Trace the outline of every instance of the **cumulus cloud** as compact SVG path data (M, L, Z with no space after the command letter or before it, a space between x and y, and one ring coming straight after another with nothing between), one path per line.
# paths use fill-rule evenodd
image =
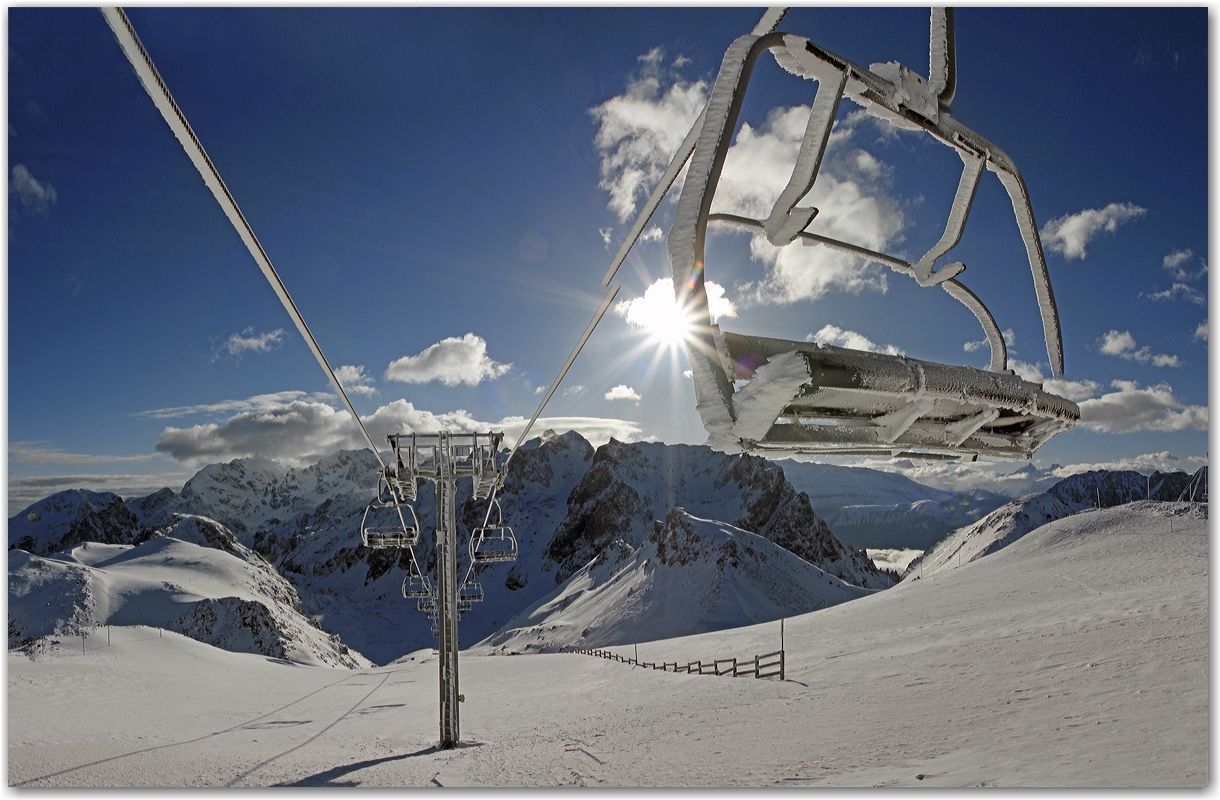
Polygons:
M890 569L902 574L910 563L925 551L910 549L876 549L868 548L865 553L879 569Z
M1137 349L1134 337L1127 331L1110 330L1099 340L1100 344L1099 352L1103 354L1117 356L1127 360L1142 363L1150 363L1158 367L1176 367L1180 366L1178 357L1173 355L1159 354L1153 354L1147 346Z
M852 115L837 123L816 184L799 204L820 209L808 231L882 252L901 239L904 217L895 200L888 196L877 179L885 172L851 146L862 126L878 124L872 117ZM758 219L766 218L788 181L800 147L810 107L774 108L758 130L744 123L727 155L711 210ZM787 304L819 298L833 289L857 293L865 289L886 291L886 270L878 264L829 248L796 243L782 248L773 247L761 232L750 234L751 258L769 266L768 276L755 286L751 298L754 302Z
M1166 432L1189 430L1208 430L1208 407L1199 405L1185 405L1175 397L1171 387L1164 383L1148 387L1141 387L1134 381L1114 380L1111 385L1116 391L1080 403L1082 424L1094 431L1124 433L1148 430Z
M1204 319L1197 327L1192 340L1195 341L1208 341L1209 321Z
M621 384L606 392L604 396L606 400L640 400L641 396L632 388Z
M1045 378L1042 373L1040 364L1029 363L1014 359L1010 359L1007 366L1020 377L1028 381L1042 384L1045 391L1052 393L1076 402L1092 397L1100 388L1100 384L1090 380L1074 381L1061 378Z
M57 201L57 194L53 186L48 182L41 182L35 179L24 165L18 164L13 167L10 183L10 194L16 194L27 212L45 216L49 214L50 206Z
M363 394L371 397L377 391L373 385L373 378L366 373L364 366L344 365L335 370L336 377L346 393L351 394Z
M663 66L664 52L660 47L640 57L641 73L629 83L625 93L609 100L589 111L599 125L594 142L601 158L599 186L610 194L609 207L623 223L635 213L639 201L647 197L667 167L669 162L706 104L710 88L705 81L687 82Z
M880 352L892 355L906 355L904 351L893 345L878 346L866 337L857 332L840 328L828 323L815 333L809 334L805 337L807 341L811 341L824 345L829 345L872 352Z
M390 363L385 373L385 379L407 383L425 383L437 380L447 386L454 386L463 383L473 387L485 379L493 379L503 376L512 367L511 363L504 364L496 362L487 357L487 341L472 333L468 333L462 337L450 337L430 346L416 356L405 356Z
M703 81L689 83L664 72L659 49L641 58L644 76L631 81L625 93L591 110L600 127L594 140L601 158L601 187L610 193L609 207L625 222L652 189L706 102L709 87ZM904 219L898 204L880 188L889 169L873 155L850 144L858 129L865 125L891 128L860 111L836 123L816 186L801 203L821 209L809 230L876 250L899 241ZM772 109L761 128L743 124L729 150L711 211L737 214L756 219L765 218L789 179L803 136L810 106ZM857 292L867 288L883 292L887 287L885 271L879 265L822 246L773 248L761 233L751 234L751 257L769 267L766 279L752 286L751 301L788 303L817 298L834 289ZM660 229L649 228L646 235L660 237ZM725 225L722 230L742 231Z
M1197 305L1206 306L1207 302L1206 295L1190 286L1180 282L1175 282L1170 289L1159 292L1148 294L1149 298L1155 301L1166 301L1178 299L1182 299Z
M222 422L196 425L186 428L166 427L155 442L157 450L184 464L196 466L243 457L261 456L295 466L303 466L337 450L367 448L367 443L349 414L324 403L297 400L234 415ZM480 421L463 409L439 414L416 408L408 401L396 400L361 418L374 442L383 442L388 433L477 432L491 430L504 431L509 442L514 442L528 421L526 417L512 416L496 422ZM576 430L595 444L604 443L611 436L624 441L634 440L641 433L638 425L630 421L591 417L552 417L538 419L535 432L551 428L558 431Z
M256 334L253 327L248 327L243 332L231 334L224 346L231 355L239 356L246 352L266 352L279 346L287 333L283 328L260 334Z
M630 326L652 328L678 324L682 316L675 298L672 278L663 278L656 281L646 289L642 297L617 302L614 307L615 312L624 317ZM713 322L722 317L736 317L736 307L726 296L723 286L711 281L705 281L705 289L707 294L710 314Z
M1112 203L1101 209L1086 209L1078 213L1055 218L1049 221L1041 231L1042 241L1048 249L1060 253L1070 260L1086 258L1086 245L1102 232L1114 234L1121 225L1144 216L1147 210L1130 203Z

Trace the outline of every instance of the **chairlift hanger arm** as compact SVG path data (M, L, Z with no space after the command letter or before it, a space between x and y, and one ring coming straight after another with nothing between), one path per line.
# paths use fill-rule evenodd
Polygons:
M261 271L288 312L298 330L354 420L384 471L386 465L318 344L239 207L164 82L121 7L105 7L100 10L111 28L141 83L241 238Z

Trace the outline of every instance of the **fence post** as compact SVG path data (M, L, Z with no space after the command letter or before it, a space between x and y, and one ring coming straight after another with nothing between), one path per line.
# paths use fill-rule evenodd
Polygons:
M754 674L756 678L759 678L759 656L756 654L754 662Z
M785 651L781 648L780 655L780 675L781 681L785 681Z

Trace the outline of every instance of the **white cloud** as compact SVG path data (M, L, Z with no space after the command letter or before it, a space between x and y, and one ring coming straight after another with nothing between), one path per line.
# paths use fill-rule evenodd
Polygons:
M1086 209L1076 214L1067 215L1050 220L1041 231L1042 241L1048 249L1062 254L1069 260L1086 258L1086 245L1103 231L1112 234L1122 225L1143 216L1147 210L1129 203L1112 203L1101 209Z
M893 345L887 345L879 347L866 337L857 332L840 328L828 323L815 333L806 335L806 341L811 341L824 345L829 345L872 352L880 352L892 355L905 355L904 351Z
M985 337L983 340L977 341L966 342L963 346L964 351L972 353L988 345L988 341ZM1015 346L1016 338L1015 332L1011 327L1000 332L1008 348Z
M286 334L285 329L278 329L266 333L256 334L253 327L249 327L240 333L234 333L227 339L224 345L231 355L240 355L245 352L266 352L280 345Z
M373 385L373 378L365 372L364 366L344 365L335 370L336 377L347 394L361 394L372 396L377 391Z
M157 419L170 419L203 414L239 413L261 411L280 407L295 401L301 401L325 403L339 400L336 396L330 393L308 393L301 391L285 391L253 396L243 400L226 400L215 403L157 409L135 413L135 417Z
M626 92L591 110L600 125L594 141L601 158L601 187L610 193L609 206L623 222L635 212L638 200L650 192L706 102L709 87L703 82L688 83L661 73L659 49L641 58L645 74L628 85ZM857 129L864 125L892 128L863 113L850 114L835 126L816 186L801 204L814 204L821 210L809 230L876 250L899 241L904 218L898 205L877 186L889 170L871 154L848 146ZM711 210L764 219L788 181L802 140L809 106L773 109L759 130L744 124L729 150ZM887 285L884 268L857 257L819 246L809 248L798 244L776 249L759 233L751 235L751 257L769 267L768 277L753 287L753 301L787 303L817 298L832 290L858 292L866 288L885 292ZM661 237L660 229L649 228L646 237Z
M890 569L902 574L910 563L925 551L910 549L874 549L870 548L866 550L866 554L879 569Z
M1204 341L1208 341L1209 323L1206 319L1198 324L1194 335L1192 341L1196 341L1200 340Z
M108 455L70 453L53 446L48 442L10 442L8 452L10 463L20 464L28 466L57 466L106 463L125 463L145 461L159 457L154 453L118 456Z
M460 382L473 387L484 380L497 378L508 372L512 365L495 362L488 357L486 341L472 332L462 337L450 337L426 348L416 356L405 356L390 363L385 373L385 379L407 383L425 383L437 380L447 386L457 386Z
M663 52L659 47L640 57L642 68L641 75L630 82L624 94L611 99L589 111L599 125L594 142L601 157L599 186L610 193L609 208L624 222L635 213L638 201L648 196L702 110L708 98L709 86L705 81L688 82L665 73L661 65Z
M837 124L815 186L799 203L803 206L816 206L819 210L808 231L882 252L899 240L905 219L897 203L882 190L875 179L882 171L871 167L861 171L860 164L869 162L848 146L865 119L850 117ZM810 107L774 108L759 130L744 123L727 155L711 211L725 212L757 219L765 219L789 180L801 143ZM781 248L773 247L760 232L751 234L751 258L771 267L768 276L755 287L752 300L765 303L788 303L817 299L833 289L857 293L865 289L886 291L886 268L861 258L821 246L807 246L797 243ZM725 225L722 230L742 231Z
M1201 267L1198 272L1192 272L1183 266L1195 255L1191 249L1173 251L1164 257L1162 265L1164 269L1170 272L1176 280L1181 281L1195 280L1206 274L1208 270L1207 263L1199 259Z
M1116 391L1080 403L1082 424L1094 431L1123 433L1147 430L1169 432L1188 430L1208 430L1208 407L1198 405L1184 405L1173 394L1171 387L1165 383L1142 388L1134 381L1115 380L1110 384Z
M303 466L339 449L362 449L368 446L349 414L323 403L298 400L259 410L239 413L222 422L197 425L187 428L166 427L156 442L156 449L180 462L195 466L257 455L295 466ZM480 421L461 409L439 414L416 408L406 400L396 400L361 418L375 442L383 442L387 433L434 432L445 430L453 432L504 431L509 444L513 443L529 419L513 415L496 422ZM577 430L594 444L604 443L611 436L627 442L639 437L640 429L636 423L614 419L590 417L551 417L539 419L534 428L535 435L548 428L558 431Z
M1102 336L1099 351L1103 354L1117 356L1127 360L1142 363L1150 363L1158 367L1180 367L1179 358L1175 355L1153 354L1147 346L1136 349L1136 342L1133 336L1126 331L1111 330Z
M1042 375L1040 364L1033 364L1010 358L1008 365L1018 376L1028 381L1042 384L1045 391L1076 402L1092 397L1100 389L1100 384L1090 380L1074 381L1058 378L1047 379Z
M539 386L534 389L534 395L541 395L545 393L549 387L545 385L543 386Z
M53 186L48 182L40 182L34 178L26 167L20 163L13 167L9 190L10 194L16 193L27 212L45 215L49 214L50 205L57 201L57 194Z
M639 241L646 242L658 242L664 239L665 234L659 226L652 224L647 227L640 235Z
M1183 299L1195 304L1205 306L1207 305L1207 298L1202 292L1181 282L1175 282L1170 289L1146 295L1154 301L1167 301L1177 299Z
M1163 268L1170 270L1176 270L1193 256L1193 251L1189 249L1173 251L1163 258Z
M608 249L611 245L613 229L609 227L598 228L599 235L603 241L605 247Z
M622 399L631 400L640 400L641 396L632 388L621 384L606 392L604 396L606 400L618 400Z
M584 393L586 389L585 385L576 384L565 388L561 395L565 397L572 396Z
M676 301L672 278L667 277L656 281L646 289L642 297L617 302L614 307L614 311L624 317L628 324L637 327L655 328L659 325L677 325L682 316ZM736 307L725 295L725 289L720 285L711 281L705 281L705 288L708 300L709 310L713 322L722 317L736 317Z
M1059 467L1051 471L1054 476L1062 478L1089 471L1102 470L1120 471L1129 470L1149 474L1153 471L1167 472L1180 470L1192 471L1197 467L1190 464L1196 459L1188 459L1186 463L1179 457L1168 451L1163 451L1156 453L1148 453L1103 462L1077 463Z

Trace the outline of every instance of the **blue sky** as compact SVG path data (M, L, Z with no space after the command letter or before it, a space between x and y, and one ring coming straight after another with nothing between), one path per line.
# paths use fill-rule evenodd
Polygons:
M600 278L644 198L702 106L726 46L755 25L762 9L137 9L128 10L136 31L255 231L375 438L408 427L522 427L602 297ZM136 494L183 483L202 464L256 454L298 464L361 441L286 313L134 75L101 14L88 8L8 9L8 419L10 508L69 486ZM1039 450L1034 463L1195 469L1207 456L1208 174L1207 9L966 9L957 11L958 86L952 115L1010 154L1029 186L1062 319L1066 362L1064 381L1047 384L1081 403L1085 423ZM751 246L749 234L725 230L710 236L707 273L733 307L720 324L737 332L895 349L914 357L983 367L989 358L977 322L951 300L882 267L795 245L782 253ZM546 410L542 428L576 426L597 442L609 437L699 443L704 438L682 352L656 346L628 319L629 303L670 274L662 235L673 217L675 189L622 269L621 307L607 316ZM938 240L961 167L956 155L924 134L897 131L845 100L815 195L823 212L813 226L911 259ZM1012 336L1011 365L1027 377L1051 378L1030 277L1011 207L996 177L985 174L956 259L969 266L962 276ZM716 203L740 209L774 196L787 178L794 125L815 89L764 58L755 74ZM927 8L792 10L780 26L861 64L895 60L927 72Z

